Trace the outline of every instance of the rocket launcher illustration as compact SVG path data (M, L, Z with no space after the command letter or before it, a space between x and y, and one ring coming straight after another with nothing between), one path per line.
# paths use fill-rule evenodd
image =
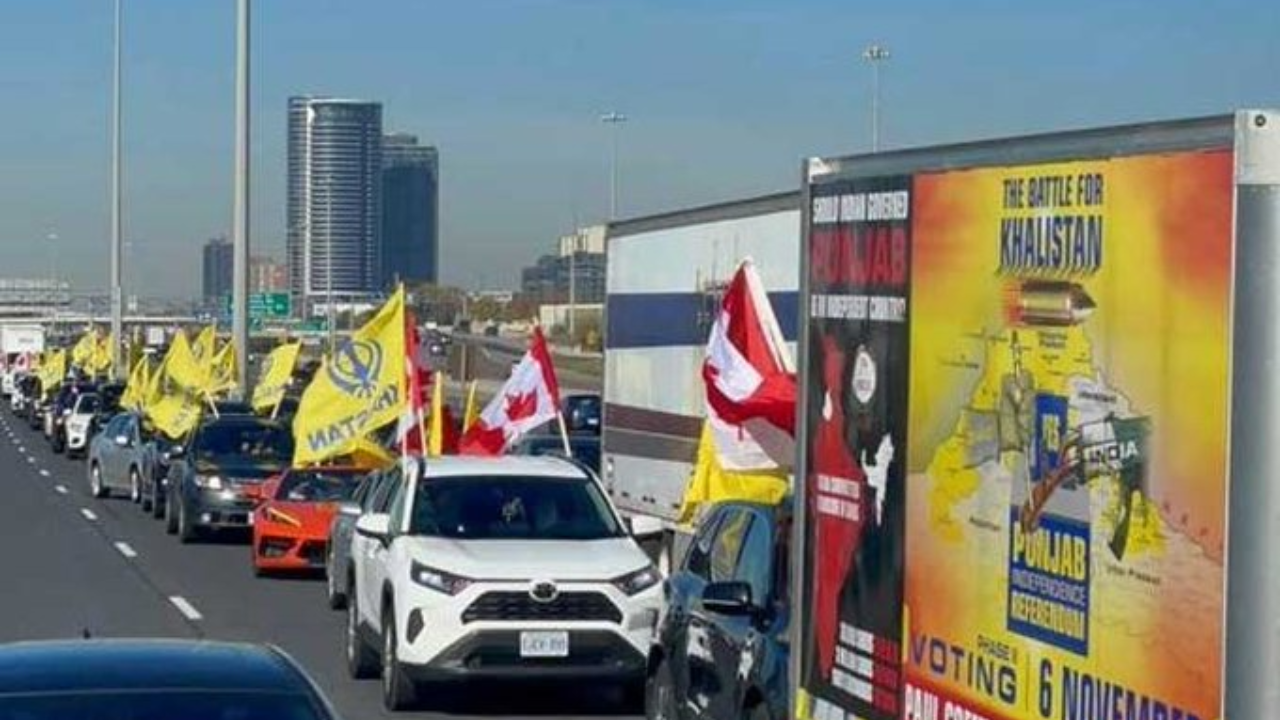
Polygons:
M1006 289L1005 297L1005 314L1009 324L1020 325L1063 327L1077 325L1090 318L1097 305L1080 284L1071 282L1051 280L1025 280Z

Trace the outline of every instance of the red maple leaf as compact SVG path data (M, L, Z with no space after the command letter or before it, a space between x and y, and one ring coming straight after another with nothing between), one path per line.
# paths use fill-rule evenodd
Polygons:
M535 414L537 407L537 394L536 389L524 394L505 395L505 408L507 417L510 422L514 422L531 417Z

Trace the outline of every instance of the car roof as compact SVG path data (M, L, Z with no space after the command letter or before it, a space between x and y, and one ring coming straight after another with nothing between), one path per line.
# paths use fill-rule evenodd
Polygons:
M23 642L0 645L0 698L6 694L142 689L152 690L205 689L311 693L311 687L299 670L278 650L269 646L205 641L92 639L86 640Z
M427 479L472 476L478 475L524 477L537 476L579 479L586 477L585 471L573 463L557 457L505 455L494 457L460 456L447 456L429 459L424 465Z

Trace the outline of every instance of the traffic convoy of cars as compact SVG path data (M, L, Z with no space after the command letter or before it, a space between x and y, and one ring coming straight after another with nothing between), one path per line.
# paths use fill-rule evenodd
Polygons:
M140 413L120 409L118 385L68 381L48 399L32 376L11 377L10 408L47 437L52 450L82 459L93 497L128 499L184 544L235 533L249 540L249 570L258 576L324 573L328 605L346 614L345 661L352 678L380 678L385 707L394 711L430 701L430 686L459 679L587 680L612 684L634 709L644 702L653 718L700 716L714 707L734 705L756 718L785 716L785 645L775 640L786 627L784 571L747 554L784 536L771 509L727 507L714 513L689 558L670 579L663 577L599 482L599 396L575 395L564 398L572 434L527 437L505 457L411 459L374 471L344 465L292 468L293 435L288 421L254 415L248 406L224 402L205 414L187 437L174 441L153 430ZM232 665L273 664L284 674L294 665L270 652L227 646L212 653ZM104 658L184 657L180 643L96 649ZM299 686L297 717L327 717L327 705ZM71 652L69 645L23 648L33 657ZM125 692L117 688L70 684L64 692ZM244 717L276 712L248 703ZM755 658L749 666L726 657L734 651ZM181 679L156 693L183 692ZM246 702L256 700L250 687L239 689ZM771 638L762 652L755 636Z

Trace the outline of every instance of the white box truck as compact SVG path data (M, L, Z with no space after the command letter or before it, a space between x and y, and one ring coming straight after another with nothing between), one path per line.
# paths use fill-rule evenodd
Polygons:
M705 392L701 372L705 345L724 290L742 258L753 257L788 342L794 342L797 305L800 220L798 192L790 192L612 223L607 230L602 462L604 483L622 512L652 528L654 520L672 531L692 471L704 412ZM669 552L659 558L666 563Z
M808 161L804 167L800 395L791 654L795 716L798 720L917 719L1205 720L1275 718L1280 659L1280 157L1280 113L1245 110L1234 115Z

